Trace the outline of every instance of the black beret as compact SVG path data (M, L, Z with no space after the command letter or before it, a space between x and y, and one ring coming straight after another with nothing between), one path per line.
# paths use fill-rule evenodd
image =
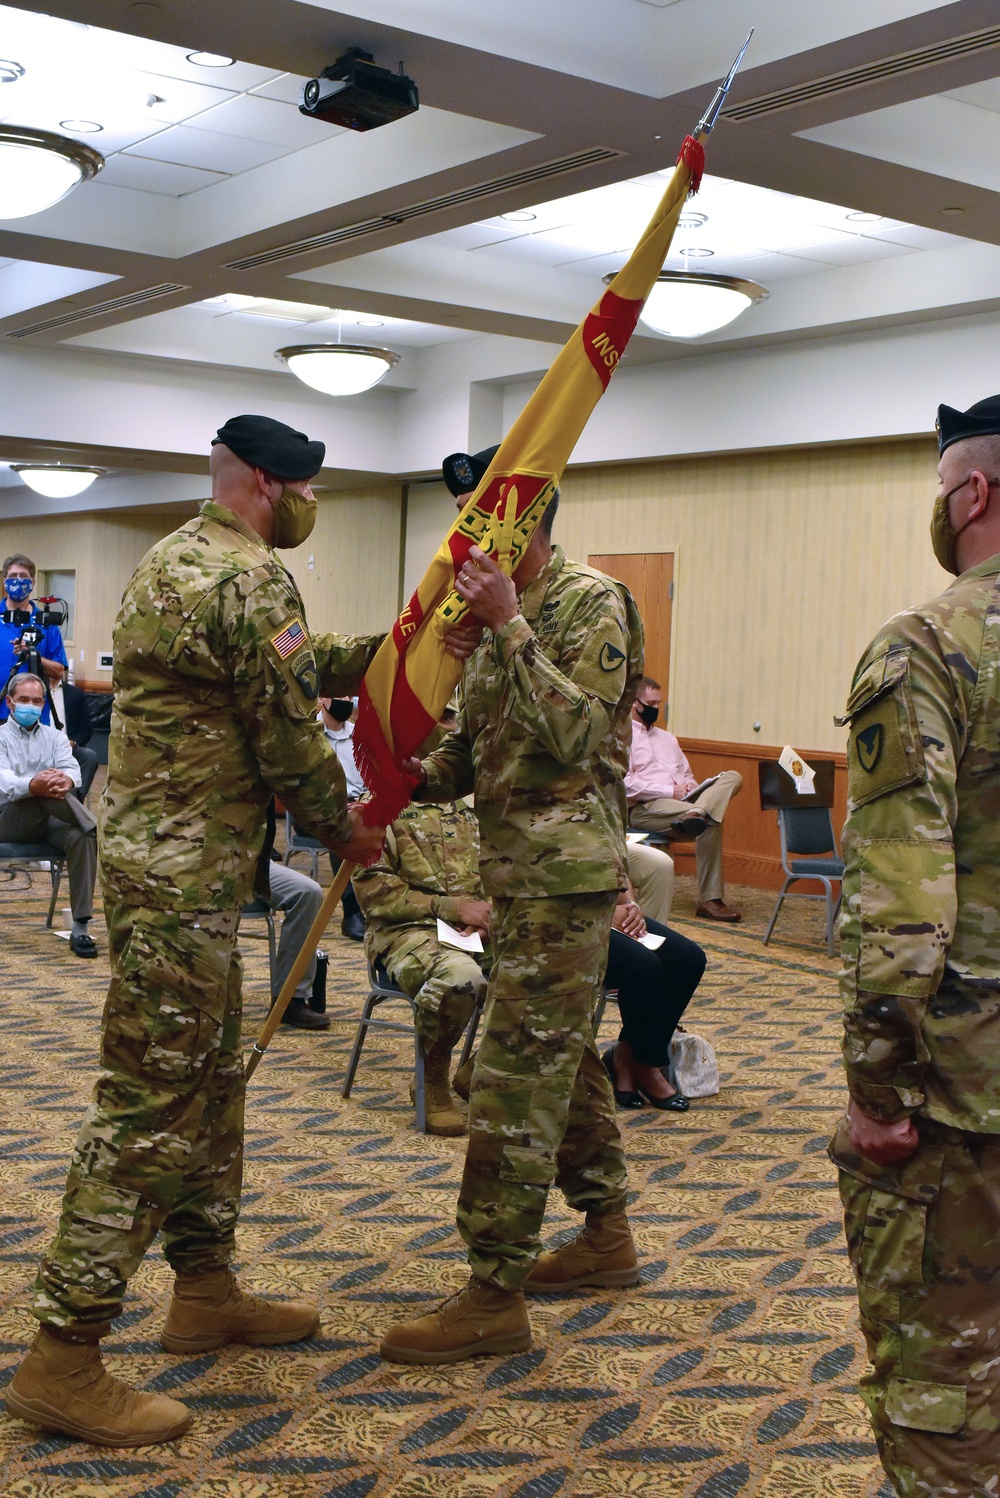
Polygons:
M976 437L1000 435L1000 395L983 399L964 412L943 404L938 407L937 428L940 453L956 442Z
M454 453L445 458L442 465L442 473L445 484L455 498L475 490L484 476L499 448L499 443L472 455L465 453Z
M306 435L277 420L259 415L242 415L230 419L219 429L212 445L223 444L250 466L262 469L278 478L294 480L310 479L319 472L325 458L325 444L319 441L310 441Z

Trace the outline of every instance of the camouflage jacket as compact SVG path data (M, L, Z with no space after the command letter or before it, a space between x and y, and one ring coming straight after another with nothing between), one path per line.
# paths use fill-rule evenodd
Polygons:
M387 829L384 851L377 865L356 871L351 879L367 923L366 952L370 961L382 956L403 927L425 926L433 929L438 917L454 925L459 920L459 900L484 899L479 873L479 837L475 814L463 804L412 803Z
M461 705L455 730L424 764L428 780L422 796L439 802L474 792L480 829L482 883L487 895L540 897L620 889L626 884L624 775L628 767L631 705L643 670L643 631L635 605L625 586L590 568L570 561L558 546L543 569L519 596L520 613L494 636L488 631L463 672Z
M1000 555L965 572L939 599L889 620L861 660L849 701L849 813L844 835L843 996L846 1064L851 1094L871 1116L890 1121L917 1110L940 1122L972 1132L1000 1133L1000 632Z
M239 909L249 893L264 835L265 809L274 790L305 829L327 835L347 835L345 783L337 757L315 717L317 693L351 696L381 637L309 636L297 587L274 551L233 511L206 501L199 515L148 551L128 585L114 630L113 707L107 786L99 809L101 880L107 899L161 908L209 911Z

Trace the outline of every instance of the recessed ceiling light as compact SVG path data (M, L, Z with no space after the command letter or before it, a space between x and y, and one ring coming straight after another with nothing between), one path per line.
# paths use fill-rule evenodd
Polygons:
M196 51L186 55L188 61L197 66L212 68L222 68L234 65L235 59L224 55L200 51Z
M532 212L524 210L505 212L500 215L501 219L508 222L527 222L536 220L537 215Z
M358 326L367 327L380 327L384 326L383 320L368 318L360 318L356 321Z
M946 215L953 216L961 215L965 212L964 208L960 206L950 206L942 208L941 212Z
M884 215L870 212L858 211L853 211L846 214L846 220L853 222L861 222L865 223L882 221Z
M680 271L662 271L658 277L640 314L640 320L655 331L670 337L688 339L700 337L727 325L754 303L766 299L768 292L756 283L735 277ZM611 273L602 279L608 285L615 277Z
M685 210L680 216L678 220L678 227L685 229L700 229L708 220L708 215L700 212Z
M676 252L685 259L692 258L705 258L713 256L715 252L710 248L698 246L693 246L689 247L683 247Z
M347 396L357 394L372 388L400 361L400 354L388 349L362 345L338 344L306 344L278 349L275 356L284 362L294 375L312 388L331 396Z
M98 468L50 464L15 464L10 465L12 471L18 473L23 482L34 491L47 497L58 498L72 497L86 490L105 471Z
M74 134L98 133L102 132L104 127L96 121L67 119L60 121L60 128Z
M0 123L0 220L17 219L38 213L54 205L82 182L95 176L104 164L104 158L95 149L72 138L47 131Z
M12 83L24 76L25 68L14 60L0 60L0 83Z

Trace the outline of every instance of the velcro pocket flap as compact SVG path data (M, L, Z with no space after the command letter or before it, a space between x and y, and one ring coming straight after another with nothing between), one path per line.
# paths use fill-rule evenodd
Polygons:
M892 1376L889 1382L884 1408L886 1416L894 1425L933 1433L956 1434L964 1428L966 1417L966 1389L964 1385L940 1384Z
M507 1145L503 1150L500 1172L501 1179L511 1180L530 1185L549 1186L555 1178L556 1164L552 1152L544 1148Z
M75 1217L120 1232L129 1232L132 1228L140 1202L139 1195L90 1178L82 1182L78 1189L72 1210Z

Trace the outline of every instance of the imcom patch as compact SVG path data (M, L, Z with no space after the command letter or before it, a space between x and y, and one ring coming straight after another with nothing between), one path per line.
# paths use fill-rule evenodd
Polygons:
M599 664L602 670L609 673L617 670L626 658L624 652L610 642L604 642L599 657Z
M856 743L858 759L862 769L869 773L873 772L881 755L884 736L882 722L876 722L858 733Z

